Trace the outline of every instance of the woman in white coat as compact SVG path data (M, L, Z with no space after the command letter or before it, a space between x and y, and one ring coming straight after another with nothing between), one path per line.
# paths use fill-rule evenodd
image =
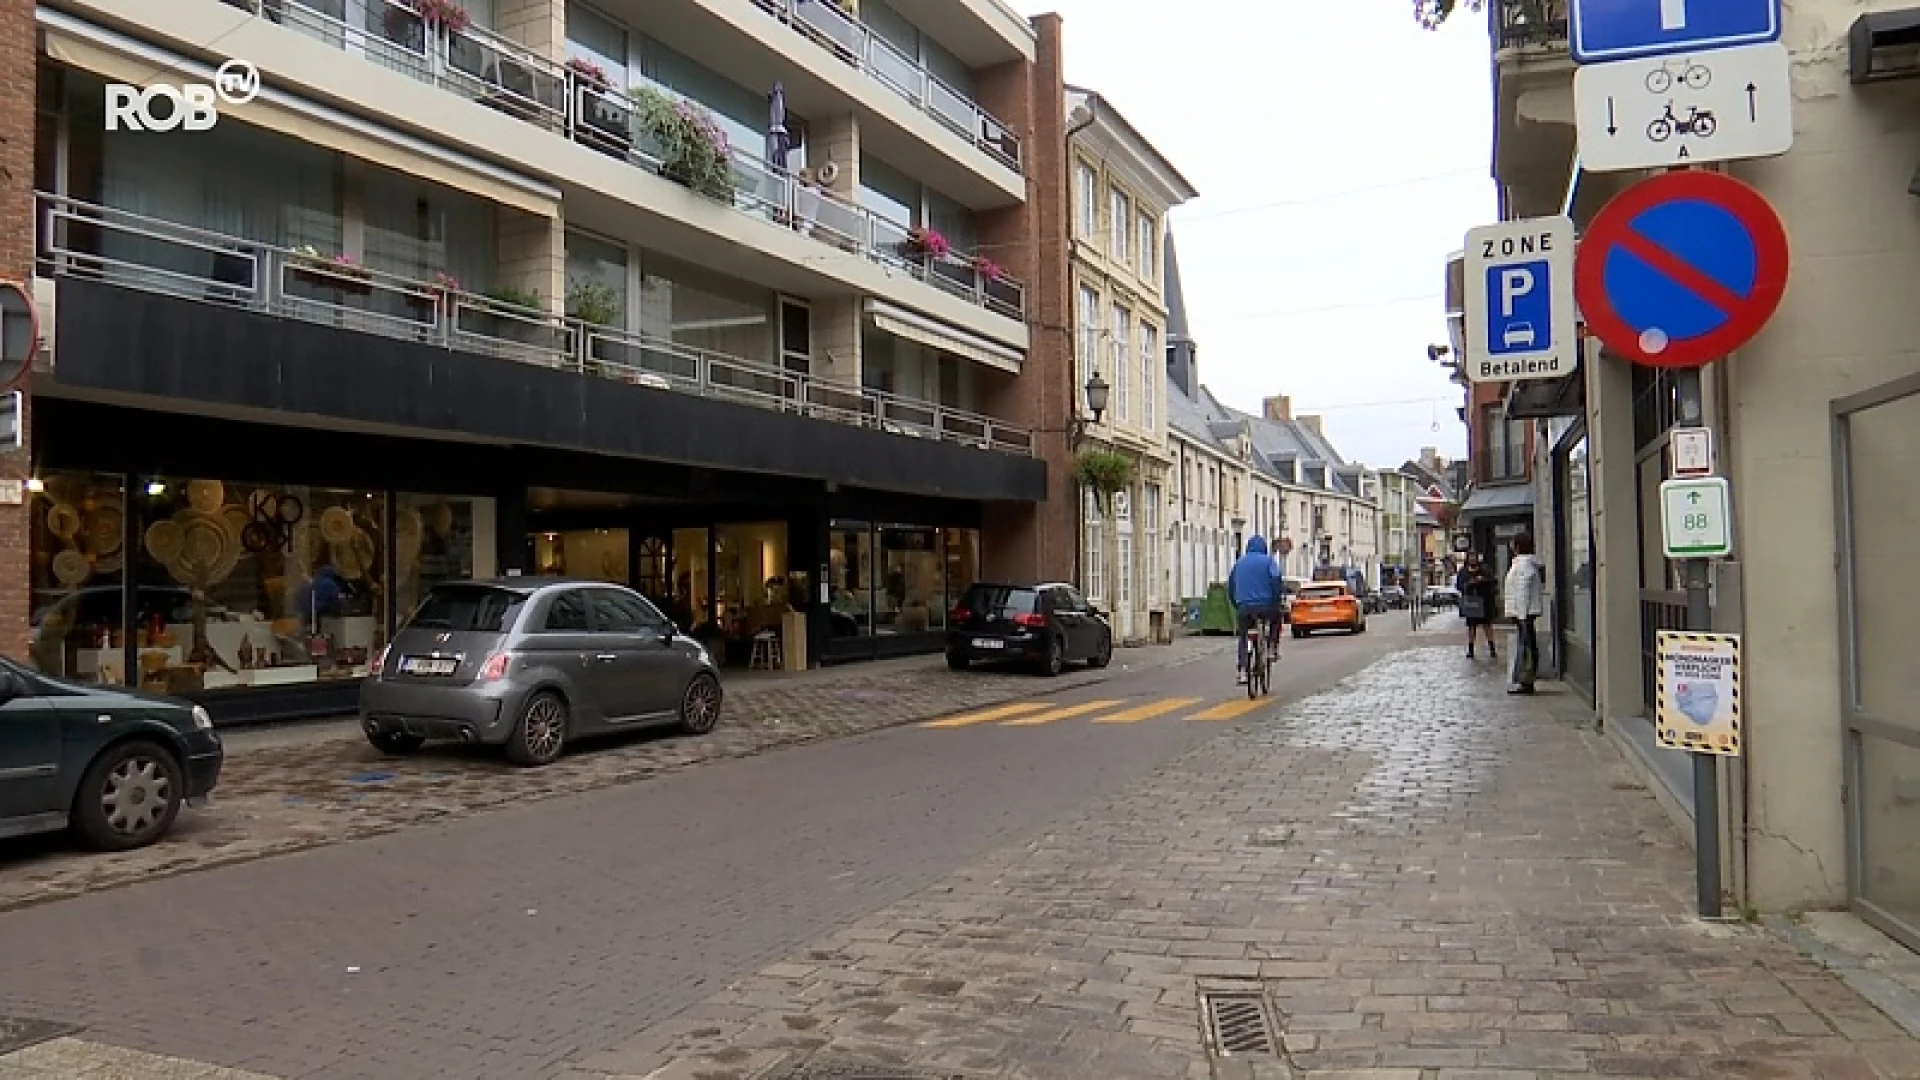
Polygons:
M1544 614L1543 569L1534 552L1533 540L1530 534L1522 533L1511 540L1512 560L1504 581L1505 615L1514 621L1514 639L1512 645L1512 667L1508 694L1533 694L1539 665L1539 653L1536 622Z

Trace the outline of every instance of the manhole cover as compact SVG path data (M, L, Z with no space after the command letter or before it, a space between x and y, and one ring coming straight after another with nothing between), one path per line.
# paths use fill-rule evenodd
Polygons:
M9 1054L48 1040L76 1033L82 1029L76 1026L35 1019L0 1016L0 1055Z
M1254 992L1214 993L1204 991L1201 996L1203 1013L1214 1052L1220 1055L1275 1055L1279 1051L1273 1027L1263 994Z
M883 1064L825 1055L817 1055L804 1061L783 1068L763 1076L760 1080L970 1080L960 1074L927 1072L905 1066Z

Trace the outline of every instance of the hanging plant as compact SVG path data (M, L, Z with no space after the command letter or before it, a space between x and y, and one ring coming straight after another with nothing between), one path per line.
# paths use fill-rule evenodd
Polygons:
M1074 479L1081 488L1094 492L1103 507L1111 506L1112 495L1129 487L1134 474L1134 460L1118 452L1102 450L1088 450L1077 455L1074 468Z
M661 158L660 174L701 194L731 203L739 182L733 168L731 147L728 138L706 110L647 87L631 89L641 126L657 144Z

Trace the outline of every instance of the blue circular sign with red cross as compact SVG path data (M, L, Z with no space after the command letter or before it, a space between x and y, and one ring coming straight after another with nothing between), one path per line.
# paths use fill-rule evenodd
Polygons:
M1777 310L1787 285L1789 256L1786 232L1775 211L1760 194L1741 182L1717 173L1683 170L1642 181L1613 199L1598 213L1581 238L1576 255L1575 292L1581 315L1590 330L1613 352L1641 365L1670 368L1697 367L1718 359L1752 339Z

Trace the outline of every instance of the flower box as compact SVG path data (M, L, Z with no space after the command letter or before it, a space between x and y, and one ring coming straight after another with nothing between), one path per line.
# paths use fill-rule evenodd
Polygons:
M352 264L338 260L303 258L289 266L289 275L294 280L311 287L330 290L346 295L364 296L372 293L371 273Z

